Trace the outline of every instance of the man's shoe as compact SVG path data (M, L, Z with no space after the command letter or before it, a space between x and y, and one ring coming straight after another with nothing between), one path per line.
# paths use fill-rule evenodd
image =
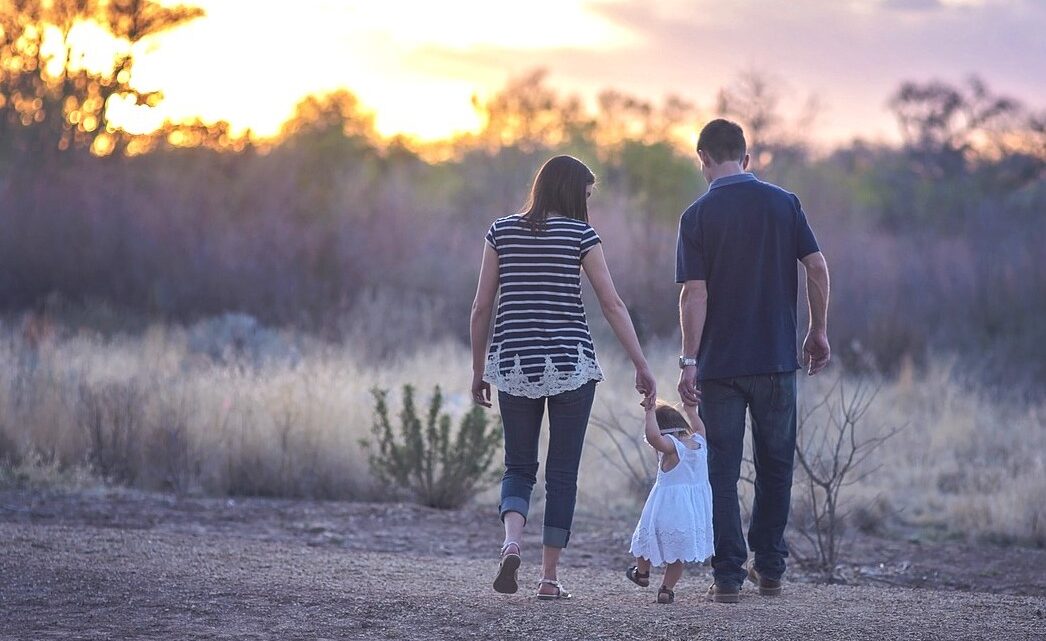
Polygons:
M717 603L740 603L740 586L726 583L713 582L709 588L707 594L708 599Z
M782 590L782 581L779 579L770 579L759 574L755 568L754 562L749 565L748 576L749 580L758 586L758 591L761 596L776 596L781 594Z

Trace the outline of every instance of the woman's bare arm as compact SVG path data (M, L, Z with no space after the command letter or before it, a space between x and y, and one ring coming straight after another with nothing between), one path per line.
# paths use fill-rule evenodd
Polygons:
M485 243L482 258L476 295L472 306L470 318L470 329L473 377L472 390L473 400L483 406L490 407L490 385L482 381L485 366L491 320L499 279L498 255L490 245Z
M582 261L582 266L594 290L604 315L622 346L635 366L637 374L637 389L646 396L648 402L652 402L656 395L656 384L642 349L627 309L617 292L607 266L601 246L597 245L586 254Z

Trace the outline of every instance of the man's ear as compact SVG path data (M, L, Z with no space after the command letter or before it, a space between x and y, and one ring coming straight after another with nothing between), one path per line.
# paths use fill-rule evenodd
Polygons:
M743 159L742 164L742 169L747 170L749 166L750 162L750 154L746 153Z
M703 150L699 149L698 148L697 153L699 159L703 165L708 166L712 165L711 159L707 153Z

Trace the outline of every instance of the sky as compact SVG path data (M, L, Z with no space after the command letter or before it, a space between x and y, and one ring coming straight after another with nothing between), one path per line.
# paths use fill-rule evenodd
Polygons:
M710 111L718 90L752 69L771 76L785 91L784 110L797 112L811 95L821 104L813 136L825 142L896 139L896 126L885 106L889 96L904 80L959 82L971 73L981 76L995 92L1009 95L1041 110L1046 106L1046 0L534 0L506 3L483 0L298 0L293 4L268 0L194 0L207 16L141 43L132 80L140 89L162 89L165 99L152 113L128 107L112 117L135 131L154 128L164 118L227 119L236 128L271 136L303 96L348 87L374 115L379 133L430 140L477 128L481 123L470 98L490 96L511 78L540 67L548 70L547 83L565 93L576 93L591 102L601 90L613 88L656 102L673 93Z

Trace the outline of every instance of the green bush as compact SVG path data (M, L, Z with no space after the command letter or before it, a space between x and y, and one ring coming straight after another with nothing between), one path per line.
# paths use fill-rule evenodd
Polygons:
M376 388L371 391L375 402L375 418L372 428L375 442L361 441L361 445L370 451L369 462L372 473L382 482L409 491L420 504L445 509L460 507L486 485L495 481L500 474L490 469L501 441L500 418L491 421L481 407L476 406L463 416L455 435L451 435L451 416L441 412L443 397L438 385L431 397L424 425L415 408L413 386L404 385L400 418L400 439L394 437L387 401L388 391Z

